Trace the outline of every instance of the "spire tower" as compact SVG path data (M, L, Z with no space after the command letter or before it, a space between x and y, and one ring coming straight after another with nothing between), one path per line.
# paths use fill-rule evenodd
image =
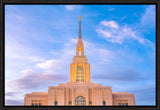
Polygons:
M87 60L86 56L84 54L84 47L83 42L81 36L81 16L79 16L79 35L76 47L76 54L73 59L73 61L70 65L70 82L85 83L87 82L88 84L90 81L90 65Z

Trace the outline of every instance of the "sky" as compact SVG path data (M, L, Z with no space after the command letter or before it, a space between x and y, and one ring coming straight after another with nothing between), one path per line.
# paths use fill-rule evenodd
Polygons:
M47 92L49 86L58 86L58 84L66 84L70 79L70 65L76 53L76 46L79 30L79 16L81 16L81 32L84 45L84 53L88 60L90 67L91 82L105 86L112 86L112 92L124 92L133 93L135 96L136 105L156 105L156 93L155 53L155 44L156 40L155 17L156 16L155 5L5 5L5 105L23 105L24 96L26 93L37 92Z

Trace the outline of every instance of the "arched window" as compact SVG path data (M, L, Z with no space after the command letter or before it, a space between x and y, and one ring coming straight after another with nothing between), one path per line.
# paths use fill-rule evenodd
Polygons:
M77 70L77 82L83 82L83 68L82 67L78 67Z
M80 96L76 97L75 101L75 105L79 106L83 106L86 105L86 102L84 97Z

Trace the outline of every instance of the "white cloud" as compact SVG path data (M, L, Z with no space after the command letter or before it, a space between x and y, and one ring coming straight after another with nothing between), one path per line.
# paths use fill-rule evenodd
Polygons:
M108 11L114 11L116 9L112 8L109 8Z
M113 21L104 21L106 20L100 22L100 26L97 30L97 31L100 35L103 39L104 38L108 41L113 43L117 43L121 44L125 42L125 40L133 39L137 41L142 44L153 45L152 42L147 39L142 38L141 36L137 36L135 31L134 31L129 27L127 25L123 26L119 26L119 24L117 22Z
M27 41L32 42L30 38L29 40L29 36L31 36L27 29L28 29L28 26L30 19L27 19L26 21L26 15L25 17L24 13L17 9L13 6L10 6L8 7L14 10L17 10L16 13L9 13L9 11L6 15L6 24L5 29L6 27L5 34L5 55L6 59L19 60L35 62L41 61L45 60L43 58L39 56L39 52L34 48L29 45L27 45L28 43L29 42ZM7 63L9 64L9 60ZM34 33L31 34L34 35ZM33 38L32 36L31 38ZM14 19L11 19L12 18Z
M47 73L56 74L64 74L68 73L69 75L69 66L72 61L72 59L74 56L76 52L76 44L77 40L75 39L71 39L70 41L64 44L64 48L60 50L55 52L55 51L49 53L56 55L56 57L54 58L49 59L41 61L41 62L35 64L35 68L38 70L41 69L39 70L43 71Z
M44 76L43 77L45 78L44 74L45 75L58 75L58 74L63 76L64 77L65 75L69 76L69 73L70 65L72 62L73 57L76 55L76 47L77 39L71 39L69 43L64 44L64 48L58 52L58 55L59 57L46 60L44 60L40 62L35 63L35 66L34 66L30 68L24 69L18 72L22 73L21 74L20 78L13 79L8 81L8 82L12 81L12 83L18 80L19 81L24 81L21 79L25 79L27 76L27 78L29 81L31 77L35 77L35 75L39 75L38 77ZM85 48L85 54L88 59L93 59L99 62L107 62L111 60L112 60L113 56L114 56L113 52L110 51L104 48L100 48L98 47L93 43L83 40ZM19 82L17 83L19 84ZM28 85L27 87L29 87ZM96 54L93 54L94 53ZM14 88L14 85L13 86Z
M122 21L128 17L126 16L125 16L121 18L120 21Z
M59 71L58 75L59 74L66 74L66 71L69 75L69 66L71 62L72 64L72 60L73 58L76 54L76 44L78 39L71 39L68 43L64 44L64 48L57 53L56 55L59 56L59 57L55 59L55 58L50 59L42 61L42 62L36 64L36 68L37 66L38 68L43 70L45 72L54 74L55 72L57 73ZM114 53L109 50L95 46L95 44L84 40L83 41L85 48L84 52L85 52L84 54L86 55L88 59L93 59L99 62L109 62L113 59L114 55ZM96 54L93 54L94 53Z
M65 8L70 11L72 11L78 8L81 8L83 6L79 5L66 5Z
M19 43L14 42L14 46L13 44L12 46L13 42L12 44L6 44L5 49L5 55L6 59L10 59L21 60L28 61L37 62L45 60L41 57L37 55L39 54L35 53L38 52L32 48L22 45Z
M46 69L50 69L55 66L56 66L57 63L59 63L59 61L54 59L50 60L48 60L42 63L38 63L37 65L39 68Z
M149 5L147 9L146 7L145 13L142 15L141 20L141 25L147 26L148 28L148 26L151 27L155 26L155 19L156 15L155 14L155 5L150 5L150 7Z
M111 6L112 5L107 5L108 12L109 11L114 11L116 9Z
M101 24L107 27L113 28L114 29L118 29L118 24L114 21L107 21L103 20L105 21L101 21Z
M50 84L52 84L60 82L66 81L67 77L61 76L63 75L56 73L58 74L54 74L39 72L35 70L30 70L30 69L28 70L24 70L26 71L22 72L23 75L21 77L17 78L14 79L6 82L6 91L16 91L14 92L21 91L31 91L29 90L35 91L34 89L38 90L38 91L43 88L46 89L47 89ZM14 94L13 95L14 97Z
M79 39L71 39L71 42L76 43L77 43L77 40Z
M45 61L44 60L42 57L38 56L32 56L27 58L29 59L29 60L37 62L41 61Z
M104 35L106 35L103 37L111 37L111 33L103 30L97 30Z
M74 10L75 9L75 5L67 5L64 7L68 10Z
M83 40L84 44L84 46L85 50L84 50L86 57L87 55L88 60L93 61L88 63L94 63L92 62L96 63L94 62L99 63L108 63L112 61L115 55L113 54L115 53L105 48L99 47L98 44L96 44Z

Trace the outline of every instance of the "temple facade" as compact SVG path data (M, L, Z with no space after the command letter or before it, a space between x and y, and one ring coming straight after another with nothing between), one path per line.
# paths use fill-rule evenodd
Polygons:
M76 54L73 59L73 61L70 65L70 81L65 84L60 84L57 86L49 86L48 92L33 92L30 94L25 94L24 101L24 105L27 106L93 106L134 106L135 104L135 99L134 94L128 94L128 92L112 92L112 90L110 86L102 86L102 84L95 84L92 82L90 82L90 65L87 60L86 56L84 54L84 47L81 35L81 15L79 18L79 36L78 41L76 47Z

